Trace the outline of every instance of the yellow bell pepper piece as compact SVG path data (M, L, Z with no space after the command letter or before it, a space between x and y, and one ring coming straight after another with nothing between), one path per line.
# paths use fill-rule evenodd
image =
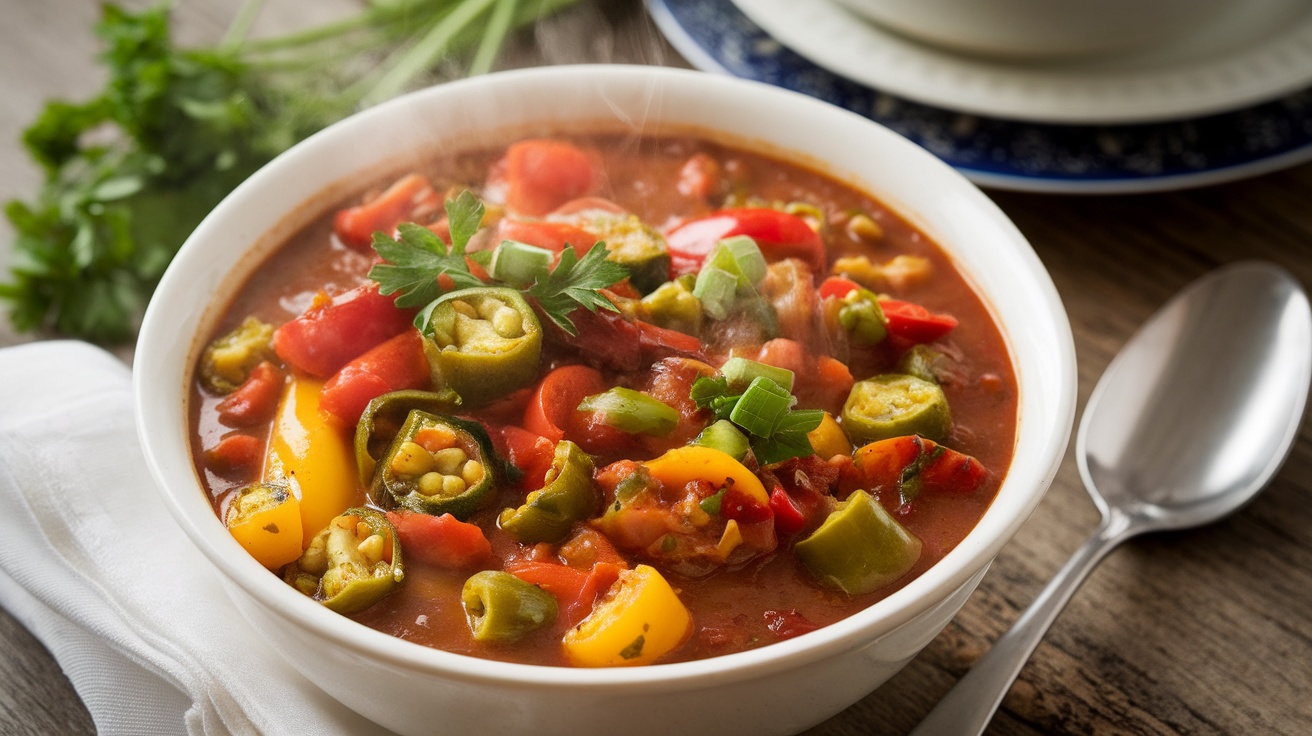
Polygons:
M226 524L233 537L260 563L271 570L276 570L300 557L302 553L303 535L299 501L282 487L258 484L244 489L229 507L226 517Z
M334 518L349 508L363 505L366 499L363 489L359 486L352 442L346 429L319 409L319 399L323 381L295 374L285 390L273 425L264 472L265 480L287 482L294 491L299 488L299 503L303 532L302 547L307 549L312 538Z
M741 463L723 451L704 446L688 445L670 450L659 457L644 463L652 477L669 487L677 488L697 480L707 481L718 487L726 485L731 480L735 489L746 493L762 505L768 505L769 498L761 481Z
M595 605L590 615L564 635L563 644L568 660L575 666L591 667L644 665L652 663L678 646L687 637L692 625L691 615L669 583L651 566L639 565L633 569L623 571L607 596Z
M851 455L853 451L851 443L834 417L825 411L821 424L815 429L806 434L816 455L823 459L828 460L837 455Z

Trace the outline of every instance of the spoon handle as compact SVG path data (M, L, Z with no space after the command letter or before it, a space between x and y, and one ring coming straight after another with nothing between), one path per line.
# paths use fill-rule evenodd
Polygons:
M910 736L966 736L983 732L1015 679L1059 613L1088 574L1107 553L1132 533L1128 517L1112 508L1094 535L1083 544L1057 573L1013 625L948 693L912 732Z

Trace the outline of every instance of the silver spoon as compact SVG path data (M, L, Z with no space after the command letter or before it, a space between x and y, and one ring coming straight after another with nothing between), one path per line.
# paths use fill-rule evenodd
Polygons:
M1245 262L1222 268L1196 281L1162 308L1130 340L1108 368L1091 395L1079 428L1076 449L1080 474L1103 519L1095 534L1076 552L1013 625L912 732L913 736L959 736L982 733L1028 658L1067 601L1096 564L1119 543L1144 532L1189 528L1213 522L1240 508L1270 481L1291 449L1302 420L1312 374L1312 320L1307 297L1295 279L1278 266L1259 262Z

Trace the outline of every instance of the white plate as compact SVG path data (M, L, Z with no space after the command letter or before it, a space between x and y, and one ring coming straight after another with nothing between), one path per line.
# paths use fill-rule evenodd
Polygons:
M1147 122L1191 117L1244 107L1312 85L1312 3L1301 0L1242 0L1186 35L1158 47L1085 60L1047 63L991 60L959 54L915 42L885 30L826 0L732 0L744 13L777 40L822 67L853 80L914 101L960 111L1018 120L1080 124Z
M1080 125L1035 123L978 116L912 102L834 74L777 42L728 0L646 0L653 19L679 53L701 70L738 76L801 92L869 117L931 151L979 185L993 188L1053 193L1092 194L1127 194L1210 185L1258 175L1312 159L1312 87L1242 110L1199 118L1127 125Z

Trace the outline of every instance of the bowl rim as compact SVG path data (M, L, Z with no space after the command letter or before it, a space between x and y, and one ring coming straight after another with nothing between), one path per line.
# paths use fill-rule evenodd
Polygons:
M964 177L922 149L872 121L800 94L750 81L680 69L630 65L568 65L507 71L430 87L394 99L329 126L291 148L246 180L210 213L187 240L164 275L143 319L133 370L135 417L143 453L160 495L187 536L222 573L231 594L234 586L269 611L350 651L409 670L474 683L511 683L524 688L669 691L764 676L868 645L934 607L987 565L1038 505L1062 460L1073 423L1076 386L1073 336L1057 290L1028 241L995 204ZM667 98L713 100L722 97L780 106L790 117L858 131L875 146L911 160L934 186L946 188L958 205L1012 246L1004 255L1029 276L1016 282L1042 310L1035 315L1050 364L1028 376L1035 385L1023 385L1020 346L1038 337L1013 333L969 270L962 269L1001 327L1021 389L1017 413L1037 396L1046 417L1021 418L1012 465L986 515L959 545L924 573L890 596L847 618L801 636L748 651L697 660L632 668L585 669L503 662L443 651L395 638L351 621L296 593L246 554L217 519L192 466L186 412L187 383L207 305L195 305L195 280L226 263L226 275L241 256L207 254L202 244L227 237L223 231L249 206L287 182L286 175L368 131L385 126L387 120L476 94L574 84L581 80L601 91L641 85ZM915 213L888 192L872 194L919 228ZM960 260L950 246L934 238L955 262ZM1017 467L1023 449L1032 465ZM181 436L167 436L181 426ZM325 183L307 185L321 191Z

